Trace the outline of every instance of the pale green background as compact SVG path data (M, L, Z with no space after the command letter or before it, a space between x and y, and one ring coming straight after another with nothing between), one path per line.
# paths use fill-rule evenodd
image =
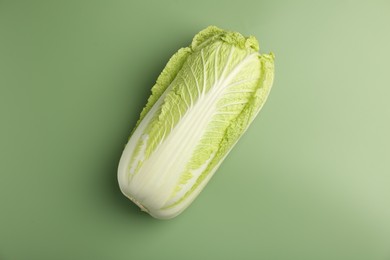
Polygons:
M390 1L219 1L203 0L199 1L11 1L0 1L0 259L108 259L112 260L131 259L191 260L200 259L332 260L390 260L390 254L390 69ZM258 38L263 52L273 51L276 56L276 80L270 97L261 114L228 157L207 187L190 208L173 221L158 221L142 213L121 194L116 184L116 168L123 147L156 78L168 59L177 49L190 43L192 36L209 24L254 35Z

